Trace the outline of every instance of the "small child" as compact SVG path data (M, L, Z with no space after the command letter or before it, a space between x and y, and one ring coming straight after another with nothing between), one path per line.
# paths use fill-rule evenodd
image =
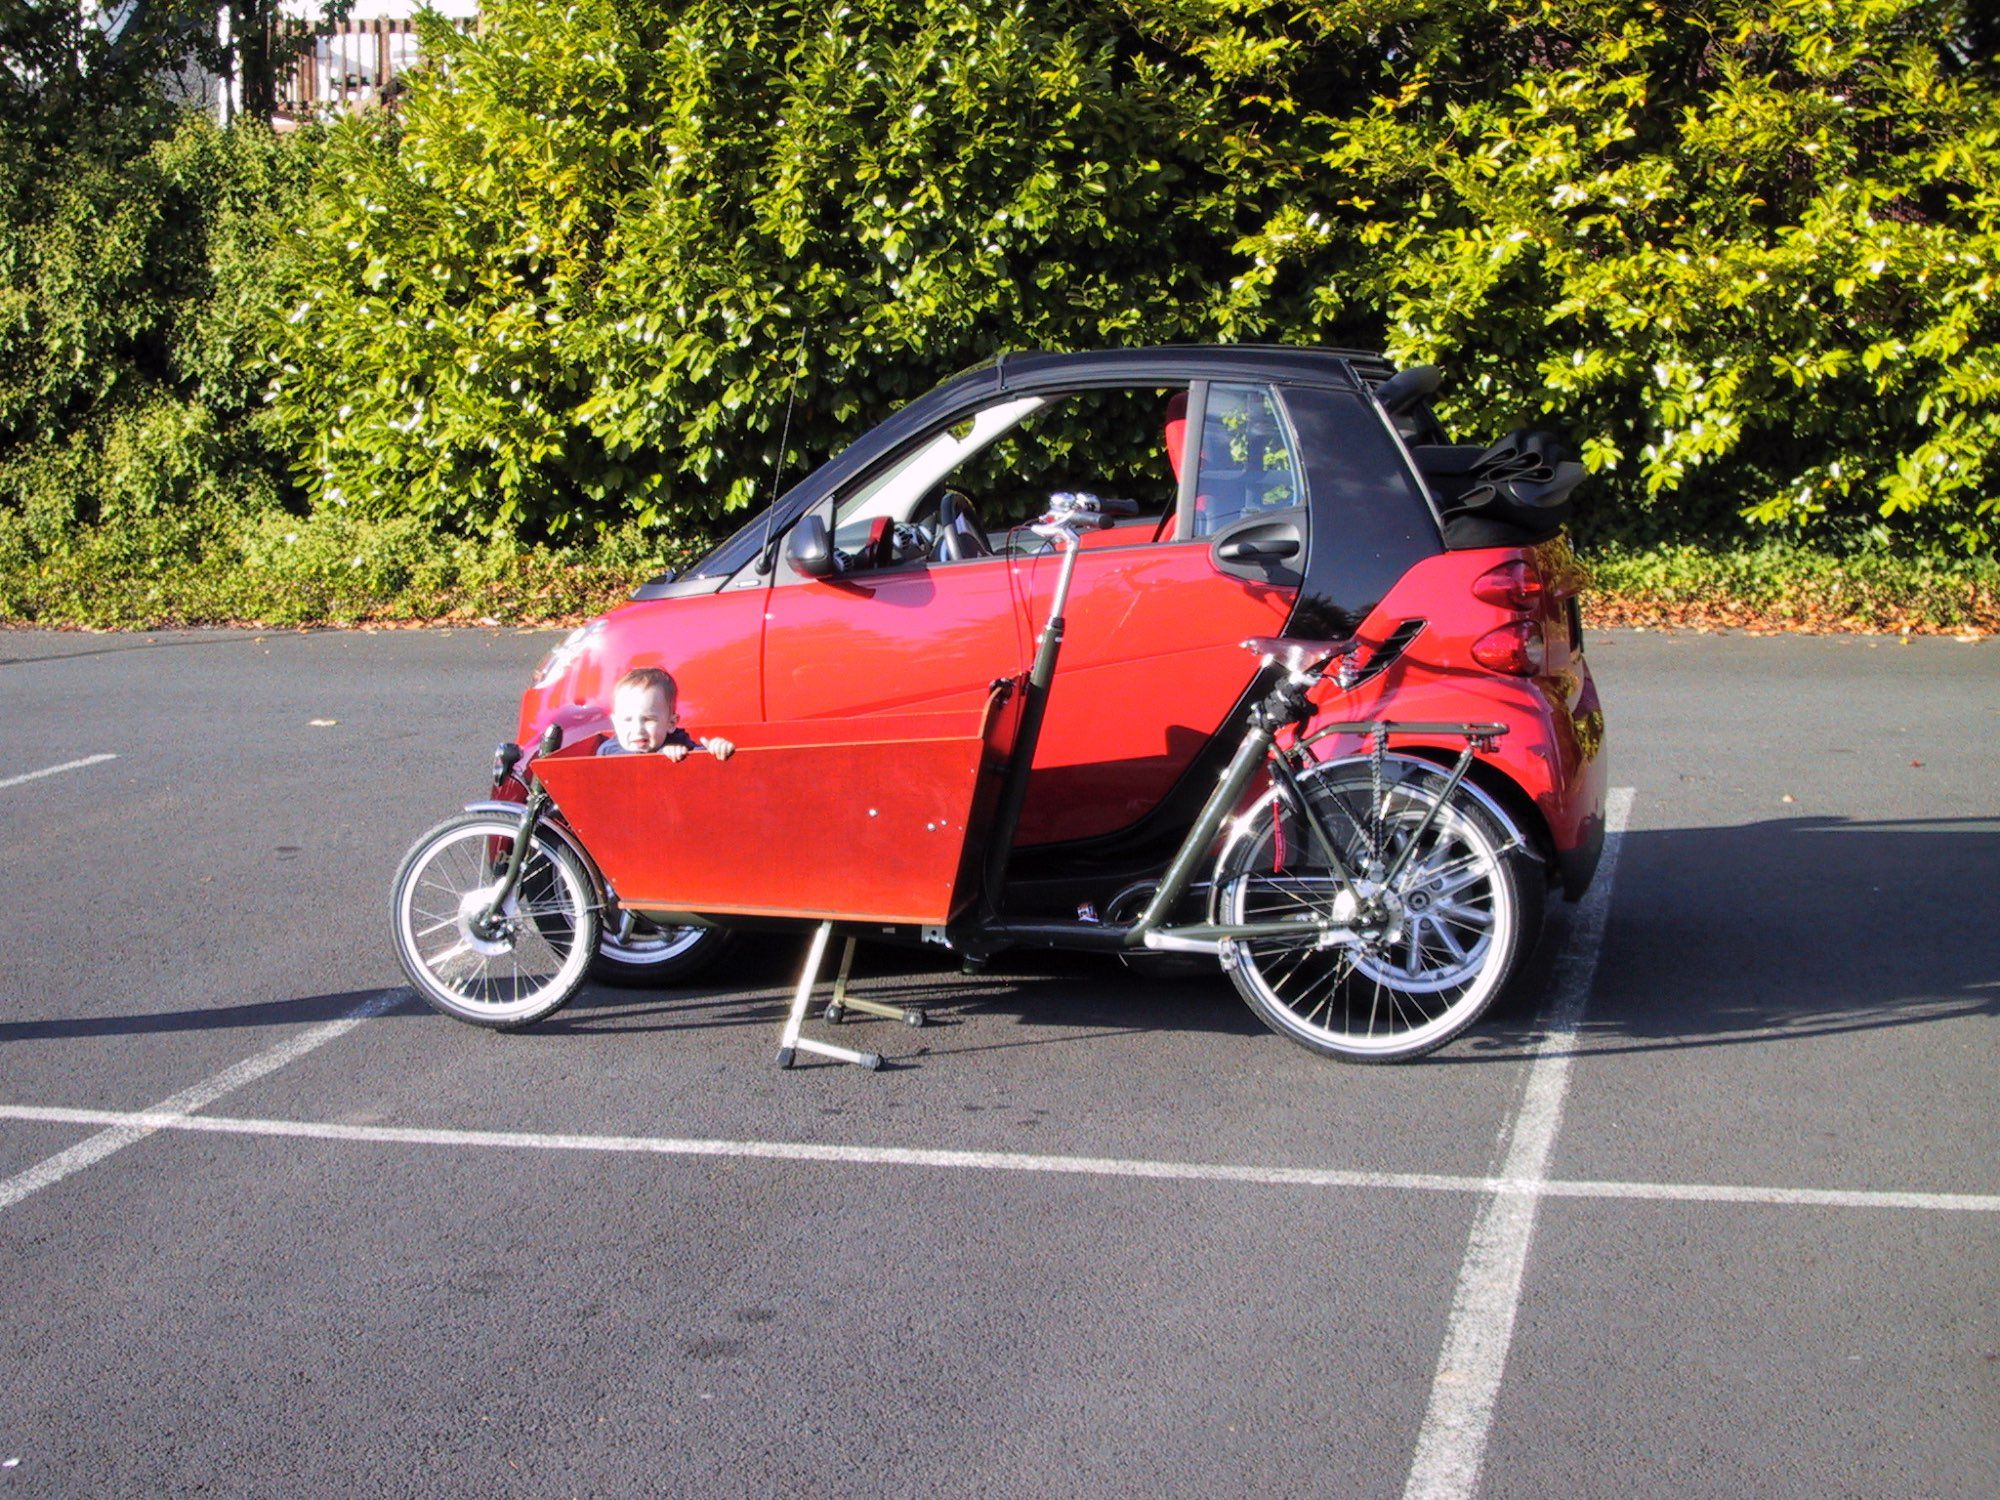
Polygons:
M658 753L677 763L697 747L709 751L719 762L729 759L736 746L722 737L698 740L680 727L676 710L677 690L673 678L659 667L642 667L626 672L614 686L611 718L615 736L599 745L598 755Z

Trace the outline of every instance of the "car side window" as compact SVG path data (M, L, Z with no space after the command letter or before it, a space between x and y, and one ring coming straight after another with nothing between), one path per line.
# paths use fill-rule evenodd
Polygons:
M950 563L1012 550L1039 550L1041 542L1018 529L1042 514L1052 493L1066 489L1135 500L1141 514L1120 522L1116 544L1151 542L1172 535L1187 400L1184 387L1094 388L1014 399L980 410L922 438L882 465L837 501L832 518L833 543L848 568ZM960 545L942 546L940 532L955 526L961 531Z
M972 500L997 547L1005 533L1042 515L1053 492L1079 491L1136 501L1141 514L1121 524L1132 542L1150 540L1176 506L1179 424L1174 415L1185 408L1185 396L1176 388L1120 388L1082 390L1054 399L955 471L948 482ZM1023 545L1040 547L1031 537Z
M1290 435L1270 392L1265 387L1216 383L1208 387L1197 469L1192 535L1209 536L1248 516L1294 507L1303 501Z

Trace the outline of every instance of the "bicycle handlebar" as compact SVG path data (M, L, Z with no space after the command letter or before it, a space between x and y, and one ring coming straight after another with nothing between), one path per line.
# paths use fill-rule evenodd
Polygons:
M1074 517L1099 518L1105 525L1113 517L1132 517L1141 513L1137 501L1117 498L1106 498L1083 492L1058 492L1050 495L1050 508L1042 524L1057 524Z
M1050 540L1062 535L1072 535L1078 528L1103 529L1113 526L1115 518L1140 515L1140 506L1136 501L1118 498L1106 498L1080 492L1058 492L1051 495L1049 510L1028 528L1036 534Z

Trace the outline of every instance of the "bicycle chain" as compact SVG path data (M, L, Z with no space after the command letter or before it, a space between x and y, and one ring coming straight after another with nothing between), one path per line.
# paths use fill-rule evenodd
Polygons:
M1383 864L1383 799L1382 772L1388 734L1386 726L1378 723L1371 733L1370 767L1371 787L1370 831L1371 880L1378 877Z

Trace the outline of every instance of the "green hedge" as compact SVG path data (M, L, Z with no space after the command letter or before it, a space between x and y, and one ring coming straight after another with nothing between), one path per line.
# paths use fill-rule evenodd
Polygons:
M535 624L572 620L611 606L654 572L691 561L692 548L634 526L605 532L584 547L530 546L510 537L476 540L446 535L411 516L374 522L332 509L302 519L277 511L246 519L211 537L195 564L160 566L158 557L122 543L117 528L86 528L74 545L30 557L0 553L0 619L55 627L150 628L222 623L292 627L421 621Z
M265 270L272 244L303 198L309 142L282 143L264 128L220 129L194 115L151 142L118 136L73 141L70 149L35 155L0 150L0 264L7 276L0 288L0 565L17 571L37 559L71 551L89 555L111 575L193 561L290 494L285 456L267 442L261 423L270 286Z
M954 367L995 349L1209 338L1357 342L1449 368L1448 414L1476 436L1528 419L1569 428L1602 478L1589 530L1635 544L1766 532L1840 547L1985 546L1991 541L2000 384L1993 267L2000 258L2000 111L1962 4L1916 0L1535 3L1411 0L1301 7L1250 0L1160 0L1146 5L582 3L558 9L505 0L475 36L429 35L442 68L418 82L399 121L377 118L335 135L296 263L276 406L314 499L560 534L618 517L699 526L765 492L792 372L800 368L796 467Z
M418 77L398 117L372 116L333 133L288 279L274 360L273 410L301 461L297 475L314 502L562 537L621 517L698 529L768 493L790 403L793 474L946 373L1001 348L1198 339L1213 329L1231 227L1205 218L1222 103L1201 79L1142 53L1108 8L985 0L853 0L827 6L500 1L473 36L432 28L424 40L439 69Z
M1477 433L1529 417L1566 426L1601 477L1587 529L1629 543L1738 537L1748 528L1845 549L1906 545L1989 549L2000 499L2000 102L1992 47L2000 24L1961 0L1403 0L1295 8L1233 3L1194 9L1267 22L1269 50L1239 60L1297 112L1263 137L1264 228L1244 241L1290 336L1321 329L1381 335L1398 359L1434 359L1453 373L1447 406Z
M2000 433L2000 106L1990 21L1963 0L1132 0L1116 5L866 0L582 0L561 7L497 0L472 36L431 24L423 69L397 107L291 137L179 120L137 82L123 105L11 111L0 122L0 586L0 611L67 618L51 582L238 564L279 535L459 536L480 549L637 536L658 559L693 545L939 377L999 349L1215 339L1358 343L1446 366L1448 416L1472 437L1527 420L1572 432L1597 473L1579 527L1598 550L1793 543L1847 556L1992 551Z

